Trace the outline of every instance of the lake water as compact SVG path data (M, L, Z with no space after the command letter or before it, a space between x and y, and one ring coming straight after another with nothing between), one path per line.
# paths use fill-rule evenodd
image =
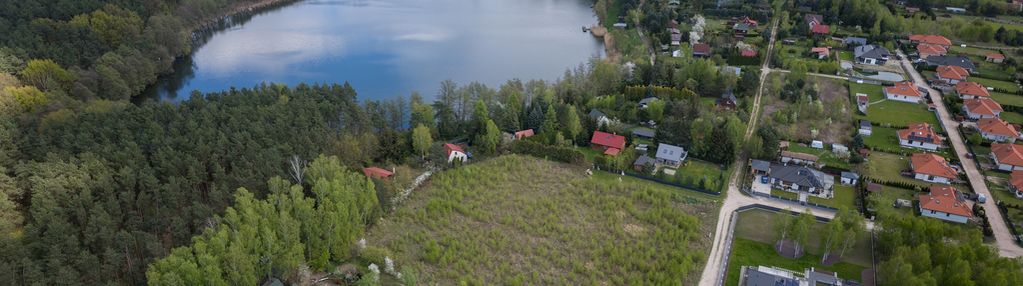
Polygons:
M175 74L164 77L146 92L148 97L171 101L187 99L192 90L207 92L254 86L262 82L282 83L292 85L299 83L341 83L348 80L356 89L361 99L387 99L419 91L427 100L434 97L442 80L451 79L460 84L476 81L495 87L511 78L555 80L568 68L573 68L595 56L603 56L603 43L580 29L598 22L587 0L355 0L349 1L303 1L254 16L249 21L217 33L189 57L179 60Z

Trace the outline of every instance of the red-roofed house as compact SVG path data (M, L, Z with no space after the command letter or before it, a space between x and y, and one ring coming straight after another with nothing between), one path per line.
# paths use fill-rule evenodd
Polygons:
M1014 142L1020 135L1018 130L1007 122L999 118L985 118L977 121L977 128L985 139L1001 142Z
M1001 63L1004 61L1005 57L1003 54L999 53L990 53L985 56L985 60L988 62L997 63Z
M921 180L933 183L950 184L958 175L957 171L942 157L935 154L927 153L914 153L910 159L910 165L915 179Z
M975 82L965 81L961 81L956 84L955 89L956 93L960 96L961 99L982 98L989 98L990 94L987 89L987 88L980 84Z
M910 123L906 129L897 130L897 135L900 145L905 147L918 148L934 151L938 149L941 145L942 141L941 137L936 133L931 125L927 123Z
M928 194L919 194L918 197L920 201L919 208L922 216L934 218L952 222L965 223L973 216L972 207L960 192L953 187L949 186L939 186L935 185L930 187Z
M951 45L951 41L944 36L936 35L910 35L909 37L910 41L917 43L922 43L936 45L941 46L947 48Z
M818 25L814 25L811 29L811 33L816 36L819 35L826 35L830 33L830 25L819 24Z
M378 179L385 179L393 176L393 172L377 167L369 167L362 169L365 176Z
M930 56L943 56L947 54L947 50L944 46L922 43L917 46L918 51L920 59L925 59Z
M457 145L448 143L444 145L444 147L448 158L448 162L451 163L456 161L463 162L467 161L468 157L463 148Z
M812 48L811 49L811 54L816 54L817 58L820 59L827 59L830 53L830 47L814 47Z
M1019 145L1011 143L993 143L991 146L991 156L998 170L1007 171L1012 171L1023 170L1023 145Z
M1013 193L1017 198L1023 198L1023 171L1012 171L1010 178L1009 191Z
M741 50L740 55L741 57L745 57L749 58L756 57L758 53L757 50L749 48L747 48Z
M528 129L524 130L515 132L514 136L516 140L521 140L521 139L534 136L535 134L533 129Z
M711 54L711 47L709 44L703 43L693 44L693 50L692 50L694 58L695 57L709 57Z
M892 100L914 103L919 103L923 98L924 93L912 82L908 81L905 81L896 83L892 86L884 88L884 93L887 99Z
M595 150L604 152L605 155L616 156L621 150L625 148L625 137L614 134L598 131L594 131L591 141L591 148Z
M939 66L936 70L937 75L937 79L944 82L948 84L956 84L961 81L965 81L969 76L969 72L965 69L961 67L957 66Z
M964 100L963 110L968 118L974 120L983 119L998 118L1003 109L1001 105L989 98L977 98L975 99L968 99Z

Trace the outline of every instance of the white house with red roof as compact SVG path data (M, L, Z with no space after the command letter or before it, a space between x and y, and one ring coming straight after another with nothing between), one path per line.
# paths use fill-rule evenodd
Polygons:
M893 86L885 87L883 91L887 99L905 102L915 103L919 103L923 98L924 93L912 82L908 81L904 81L893 84Z
M913 35L910 35L909 38L911 42L941 46L947 48L951 45L951 41L947 38L943 36L937 35L924 35L917 34Z
M1010 174L1009 191L1011 192L1018 198L1023 198L1023 171L1012 171L1011 176Z
M910 159L910 165L915 179L921 180L933 183L949 184L958 177L958 172L942 157L935 154L927 153L914 153Z
M465 152L463 148L454 144L448 143L443 146L447 155L447 159L448 163L456 162L456 161L460 162L464 162L468 160L468 156L466 152Z
M371 178L381 179L385 179L391 177L394 173L385 169L377 167L368 167L363 169L364 175Z
M957 66L949 66L939 66L936 70L936 76L938 80L948 84L957 84L962 81L964 81L970 76L969 72L965 69L961 67Z
M986 87L980 84L975 82L966 81L963 81L956 83L955 88L956 93L960 96L961 99L982 98L989 98L990 94Z
M999 118L985 118L977 121L977 129L985 139L1000 142L1016 142L1014 141L1021 136L1018 130L1007 122Z
M974 120L994 118L998 118L1003 109L1001 105L989 98L977 98L975 99L968 99L964 100L963 109L969 119Z
M520 140L526 138L531 137L535 135L535 133L533 129L528 129L524 130L518 131L514 133L514 137L516 140Z
M897 135L900 145L904 147L917 148L933 151L937 150L942 145L942 138L936 133L931 125L927 123L910 123L906 129L897 130Z
M1007 171L1012 171L1023 170L1023 145L1019 145L1011 143L993 143L991 146L991 156L998 170Z
M615 134L598 131L594 131L591 140L591 148L598 151L602 151L604 155L617 156L625 147L625 137Z
M919 208L922 216L934 218L957 223L966 223L969 219L973 217L972 206L958 190L950 186L941 186L936 185L929 187L929 194L919 194L918 197L920 201Z
M921 59L925 59L931 56L943 56L947 54L947 50L944 46L922 43L917 45L918 54Z
M988 62L997 63L1001 63L1005 60L1005 55L997 52L993 53L990 53L985 55L985 60Z

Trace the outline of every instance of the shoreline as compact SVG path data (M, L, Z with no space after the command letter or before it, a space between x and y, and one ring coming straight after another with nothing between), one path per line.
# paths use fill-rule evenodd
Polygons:
M615 43L613 37L606 28L598 23L591 26L589 29L590 34L603 40L604 44L605 56L606 54L605 60L612 63L618 63L620 56L615 46Z

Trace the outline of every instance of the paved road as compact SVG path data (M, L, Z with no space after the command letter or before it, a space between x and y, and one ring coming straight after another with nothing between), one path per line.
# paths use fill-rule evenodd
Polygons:
M987 212L988 218L995 236L997 246L1001 255L1009 257L1018 257L1023 256L1023 248L1016 244L1014 239L995 203L994 199L986 185L985 178L978 169L973 159L966 157L969 152L958 129L959 123L952 118L941 98L941 93L930 87L924 78L912 66L901 50L897 52L902 58L902 66L918 86L925 87L938 112L941 123L948 134L949 140L954 148L971 185L976 192L989 198L983 206Z

